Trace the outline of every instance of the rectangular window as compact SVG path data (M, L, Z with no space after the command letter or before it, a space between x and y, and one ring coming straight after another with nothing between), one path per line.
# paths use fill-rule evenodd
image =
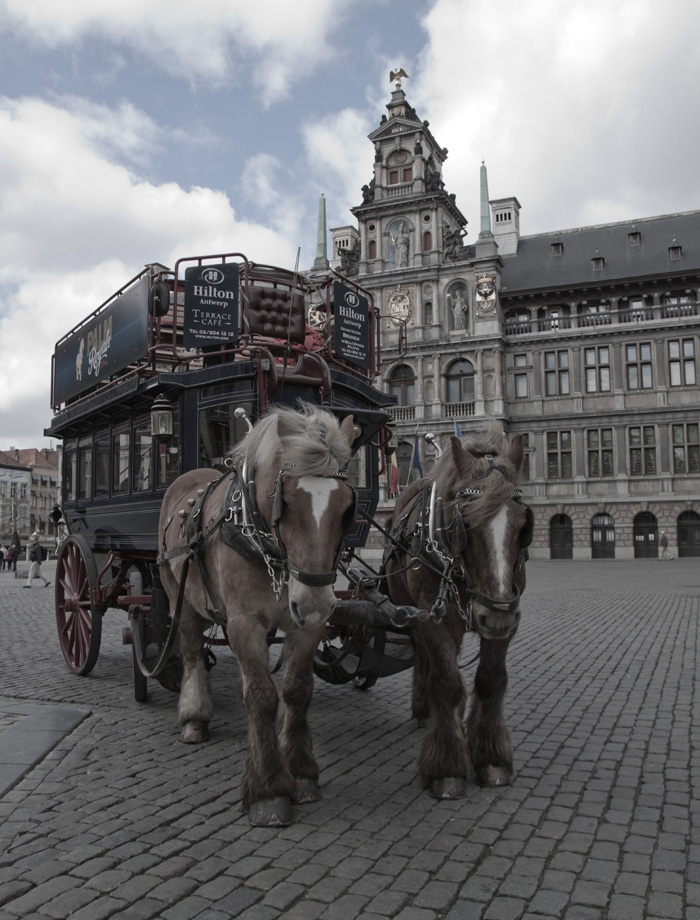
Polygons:
M527 374L522 373L515 375L515 394L516 398L527 398L528 394L528 385Z
M389 171L389 185L395 185L399 183L399 173L398 169Z
M570 391L569 362L569 355L567 350L544 352L545 364L545 394L548 396L556 396L569 395Z
M523 461L520 472L520 478L524 481L529 481L531 477L531 469L529 443L529 434L525 432L522 436L522 441L524 452Z
M129 489L130 459L130 436L128 423L124 423L114 428L112 439L112 494L128 493Z
M700 473L700 427L698 423L688 423L686 424L676 424L672 425L673 468L675 473Z
M92 497L92 459L93 459L92 436L80 438L78 452L78 499L87 499Z
M527 354L516 354L514 357L514 365L517 367L527 367Z
M74 501L77 496L77 440L74 438L68 438L64 441L63 454L63 464L64 496L66 501Z
M653 383L652 376L652 351L650 342L640 344L627 344L626 349L626 370L627 388L631 390L647 389L652 387Z
M610 350L608 346L584 348L584 357L586 384L586 392L592 393L603 392L609 392L611 388L610 361Z
M605 477L614 475L613 460L613 428L603 428L601 429L589 429L586 433L587 444L588 476L593 477Z
M95 453L95 475L94 498L100 498L109 495L109 467L110 445L110 436L109 431L103 431L96 434L94 447Z
M408 167L403 169L402 175L402 179L404 183L408 183L412 181L413 176L412 175L412 167Z
M573 475L572 468L572 443L570 431L547 432L546 438L547 448L547 463L548 479L571 479Z
M649 475L655 475L657 471L656 456L656 449L655 425L629 427L630 474L634 476Z
M685 339L683 340L672 340L668 342L669 367L670 386L690 386L696 384L696 369L694 353L694 339Z
M153 442L149 415L135 422L134 431L134 454L133 477L133 491L146 491L151 489L153 484L152 474L153 460Z

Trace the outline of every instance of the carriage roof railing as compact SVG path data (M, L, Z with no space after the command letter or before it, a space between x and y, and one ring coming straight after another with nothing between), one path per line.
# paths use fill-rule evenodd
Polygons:
M369 384L378 374L380 360L379 317L372 296L353 281L332 270L309 275L251 261L240 253L179 258L173 270L157 263L148 265L59 340L52 358L52 381L51 404L55 414L122 383L127 379L145 380L165 371L191 371L203 368L214 352L220 362L240 361L265 352L284 367L308 353L315 353L329 363ZM226 264L238 264L240 276L240 309L238 341L204 347L185 348L183 344L185 286L184 273L187 267ZM358 366L335 351L333 337L334 285L335 280L366 298L369 317L368 367ZM62 385L61 379L75 367L74 355L81 341L87 341L89 353L95 355L93 363L99 360L101 349L108 348L113 316L124 310L130 310L142 339L135 344L135 352L104 376ZM277 324L260 315L259 304L269 293L280 302L272 307ZM167 312L157 304L167 296ZM144 314L142 303L148 303L148 311ZM140 300L140 309L130 301ZM281 308L290 310L287 318Z

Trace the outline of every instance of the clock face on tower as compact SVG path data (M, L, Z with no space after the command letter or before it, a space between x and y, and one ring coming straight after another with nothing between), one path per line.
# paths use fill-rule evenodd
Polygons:
M410 293L399 288L389 296L389 313L391 321L397 327L405 324L411 319L412 311L412 306Z

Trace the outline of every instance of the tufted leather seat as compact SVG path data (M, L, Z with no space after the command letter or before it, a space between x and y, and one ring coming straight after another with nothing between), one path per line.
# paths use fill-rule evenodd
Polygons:
M246 313L248 321L248 330L249 334L285 340L289 339L292 343L303 344L305 337L305 313L303 296L285 289L252 286L248 292L248 301Z

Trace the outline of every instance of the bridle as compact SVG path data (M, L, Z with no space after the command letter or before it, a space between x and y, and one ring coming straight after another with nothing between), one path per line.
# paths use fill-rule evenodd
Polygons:
M354 525L357 505L357 494L347 481L347 471L319 478L341 480L351 489L353 500L343 517L342 536L336 552L331 570L323 573L313 573L302 570L291 561L280 531L280 522L283 511L283 482L285 474L290 472L293 467L285 463L277 476L274 491L271 496L273 500L271 525L267 522L258 505L254 479L248 476L246 464L235 468L235 477L229 489L225 500L226 512L221 535L225 543L233 548L246 558L266 566L278 601L290 576L302 584L313 587L331 586L335 581L339 562L345 546L346 537Z
M534 517L531 509L522 500L520 490L515 489L511 497L526 508L526 522L520 534L519 551L514 566L511 580L513 597L507 600L489 597L478 590L474 585L464 556L467 546L467 527L463 514L465 507L483 493L481 488L473 486L459 490L452 504L452 520L446 525L444 521L443 499L438 495L436 483L424 478L421 491L402 516L397 525L398 538L391 537L393 545L437 574L440 580L437 597L430 612L430 617L439 621L445 616L449 599L453 600L468 630L473 630L473 607L474 601L494 613L516 613L520 600L520 591L517 584L521 570L529 555L528 548L532 541L534 526ZM484 478L495 468L492 456L486 455L490 465ZM414 527L406 527L407 523L417 509ZM466 606L462 602L462 595L466 595Z

